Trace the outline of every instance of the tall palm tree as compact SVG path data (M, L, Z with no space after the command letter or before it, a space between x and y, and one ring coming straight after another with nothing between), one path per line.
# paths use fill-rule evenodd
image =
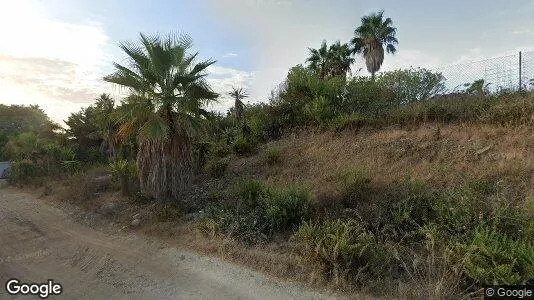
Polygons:
M375 74L380 68L384 60L384 45L388 54L389 53L394 54L397 50L395 46L398 42L396 35L396 30L390 17L385 19L383 15L384 11L380 11L377 13L372 13L369 15L362 17L360 26L355 29L354 33L354 37L350 42L353 47L351 52L354 54L362 54L365 59L367 69L372 75L374 81Z
M329 72L331 76L346 76L350 71L351 66L355 60L351 55L351 50L348 44L342 44L338 41L331 45L329 49L329 57L330 63Z
M323 41L320 48L318 49L309 48L310 53L310 57L305 61L309 63L310 68L318 73L320 78L323 79L327 76L330 58L330 53L326 41Z
M212 91L206 80L206 69L216 61L210 60L194 63L198 53L189 54L188 50L192 47L192 42L188 35L148 36L140 33L140 44L126 42L119 45L128 57L128 66L114 63L116 71L103 79L129 89L130 95L117 112L117 120L120 124L119 136L126 137L133 134L137 137L139 148L137 155L137 164L141 191L147 195L156 198L168 197L177 199L190 185L193 177L192 150L192 138L201 119L208 114L202 107L219 96Z
M244 118L244 105L242 101L241 100L249 96L247 92L242 88L238 88L232 87L232 91L228 93L235 101L234 103L235 117L235 122L236 126L242 123Z

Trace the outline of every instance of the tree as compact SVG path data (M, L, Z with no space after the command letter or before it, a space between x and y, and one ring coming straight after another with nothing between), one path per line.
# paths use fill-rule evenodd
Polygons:
M194 63L199 53L192 54L188 52L193 43L188 35L148 36L140 33L140 44L126 42L120 44L120 48L126 53L129 66L113 63L116 70L113 74L106 76L103 80L128 88L131 94L115 115L120 125L118 133L120 137L136 136L138 141L137 164L141 192L154 198L177 198L190 186L193 177L192 148L192 138L198 128L199 120L208 113L202 108L207 103L216 99L219 95L214 93L206 81L206 69L216 61L210 60Z
M378 13L372 13L369 15L362 17L360 26L355 29L354 33L354 37L350 42L353 47L351 52L354 54L362 54L366 62L367 70L371 73L373 81L376 72L378 72L384 60L384 46L385 46L387 53L394 54L397 50L395 46L398 42L396 35L396 30L390 17L384 20L383 11L379 11Z
M329 77L342 76L345 78L355 60L351 55L351 50L348 44L341 44L340 41L328 46L324 40L319 49L309 48L310 53L310 57L305 61L309 63L309 68L315 71L319 76L323 80Z
M243 89L244 88L237 88L233 87L231 92L227 93L236 101L234 101L234 105L235 121L236 126L241 124L241 126L244 119L244 105L242 101L241 100L249 96Z
M95 108L95 121L97 129L99 134L102 139L100 146L100 152L107 154L108 157L115 157L117 145L116 132L117 134L117 125L115 121L112 116L115 109L115 102L110 95L104 93L97 98L94 106Z
M7 146L9 140L21 133L28 132L34 133L38 138L47 139L52 139L57 137L60 127L49 119L49 118L39 106L35 105L26 106L20 105L6 105L0 104L0 161L9 158Z
M323 41L320 48L318 49L309 48L310 53L310 57L306 61L309 65L310 68L318 73L320 78L324 80L327 75L329 66L330 57L330 53L326 41Z
M76 148L77 158L81 160L94 162L96 160L104 160L105 156L99 150L105 142L102 136L101 130L98 124L97 117L99 113L93 104L87 108L83 108L79 111L71 114L65 122L68 127L66 134L71 143L74 143Z
M350 73L350 69L355 60L351 55L351 50L348 44L342 44L338 41L331 45L329 49L329 72L330 76L341 76L346 77L347 73Z

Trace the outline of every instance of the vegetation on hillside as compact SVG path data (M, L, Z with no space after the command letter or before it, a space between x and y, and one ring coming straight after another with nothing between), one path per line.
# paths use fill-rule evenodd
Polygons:
M119 103L104 93L92 105L73 114L66 120L67 130L56 126L37 106L0 106L0 143L2 158L13 161L10 182L20 184L58 177L84 193L69 197L88 204L110 186L100 184L101 174L112 174L112 189L121 190L124 201L135 207L149 206L156 220L175 221L192 233L199 229L205 239L223 237L237 247L258 250L268 246L271 252L290 252L296 269L298 260L313 280L358 288L379 295L413 298L458 298L486 284L534 284L534 215L532 182L534 174L531 151L534 102L533 92L490 93L482 79L466 85L463 91L449 91L444 75L420 67L378 73L387 53L395 54L398 42L392 20L380 12L363 17L350 42L310 48L306 65L292 66L282 84L272 92L269 103L246 104L247 93L243 87L224 92L232 97L235 104L225 115L205 110L207 104L219 98L206 82L207 68L216 62L209 60L197 62L199 54L191 51L193 41L187 36L140 36L140 42L120 44L128 60L126 65L114 63L115 72L104 79L128 89L129 95ZM358 58L361 53L371 77L352 76L351 66ZM495 147L504 152L488 155ZM84 172L99 165L99 172Z

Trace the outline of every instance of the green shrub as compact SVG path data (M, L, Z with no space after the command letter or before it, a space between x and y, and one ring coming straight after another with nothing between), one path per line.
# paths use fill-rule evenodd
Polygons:
M405 232L414 232L426 224L433 222L435 218L434 208L433 206L436 200L439 195L432 189L423 183L417 182L409 182L406 187L407 189L407 193L401 196L392 203L390 211L392 224L396 230L401 230Z
M268 147L270 148L266 149L263 158L263 160L266 164L271 166L277 164L281 162L281 152L280 148L276 147Z
M267 189L260 181L248 179L238 182L234 189L234 195L237 201L235 203L212 206L207 209L207 220L205 225L211 232L223 234L249 244L253 244L266 241L272 233L272 227L271 222L267 216L266 205L264 199L268 193Z
M236 154L241 155L246 155L252 153L255 148L255 144L252 140L245 138L239 137L233 144L233 149Z
M464 263L465 272L468 277L481 284L491 285L504 284L509 285L530 284L534 284L534 245L532 240L513 239L494 231L490 228L483 228L476 230L470 243L466 245L462 245L464 251L466 251L466 259Z
M137 167L135 163L123 159L123 160L114 161L109 164L109 168L114 180L120 182L121 191L124 196L130 196L132 192L132 187L133 183L137 180Z
M246 179L237 183L235 187L235 194L240 203L250 207L253 206L263 205L262 202L269 192L266 186L261 182L257 180L250 179Z
M309 217L311 210L310 196L307 192L301 189L292 187L292 188L271 191L267 203L267 215L275 229L283 230L291 228L293 226L298 226L303 219Z
M292 127L306 125L311 123L322 124L324 120L340 112L343 106L342 102L345 83L345 79L340 77L322 79L311 69L299 65L294 67L290 70L284 83L280 88L278 94L273 97L273 105L278 112L276 115L279 123L286 127Z
M221 158L223 159L216 159L216 158L207 162L205 166L204 165L204 169L210 176L217 177L222 177L225 173L227 169L229 164L229 160L227 159Z
M301 251L303 256L313 261L322 272L325 275L333 278L337 283L350 277L357 282L362 282L366 276L379 277L384 276L390 268L393 256L386 251L387 247L379 247L373 234L369 232L359 223L353 220L328 220L322 223L303 222L295 235L295 239L302 245Z
M468 235L474 232L480 226L489 226L505 234L516 235L526 224L522 211L513 206L509 203L509 199L504 199L493 197L487 195L484 187L470 185L469 186L444 190L432 206L435 212L435 222L441 226L443 230L454 236Z
M40 176L44 174L43 170L38 164L31 160L27 159L21 159L23 160L14 161L11 165L9 171L9 175L8 179L9 183L13 184L17 184L26 183L30 180L36 177Z
M381 73L376 79L376 81L384 86L392 89L395 93L396 101L394 102L401 104L408 104L413 102L422 101L443 94L445 91L445 77L440 73L435 73L429 70L422 68L412 68L402 70L402 69L391 71Z
M346 95L343 106L344 108L344 112L350 114L358 114L371 117L377 117L390 109L400 105L396 99L395 93L389 88L377 82L365 77L359 77L357 78L353 78L347 85L346 90Z
M265 208L260 205L253 207L241 205L219 205L206 208L206 215L207 219L204 227L213 233L218 234L223 234L227 236L238 240L250 245L267 241L272 233L272 227L270 222L266 215Z
M213 155L211 156L222 158L230 154L231 152L231 150L227 143L223 141L224 142L219 142L212 145L210 151L210 153Z

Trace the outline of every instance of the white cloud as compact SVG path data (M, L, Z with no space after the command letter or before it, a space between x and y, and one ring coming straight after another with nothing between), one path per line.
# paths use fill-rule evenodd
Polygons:
M233 104L232 98L226 94L232 90L232 87L243 88L250 92L252 79L254 78L255 74L230 68L220 66L212 65L207 70L209 74L208 79L207 79L212 89L220 95L217 103L211 104L210 109L217 111L224 111L230 108ZM253 99L252 94L250 99Z
M111 59L107 53L109 39L101 25L96 23L74 24L55 19L48 16L45 7L41 6L41 2L30 0L20 0L3 3L0 12L0 35L4 41L0 45L0 85L2 89L0 96L0 102L15 104L37 104L43 107L52 119L60 123L72 112L92 102L97 95L105 91L108 86L101 80Z
M223 58L227 58L238 57L239 55L235 53L234 53L231 52L227 53L222 56Z
M511 34L516 35L526 36L530 36L534 35L534 31L530 29L526 28L527 29L519 29L511 32Z

